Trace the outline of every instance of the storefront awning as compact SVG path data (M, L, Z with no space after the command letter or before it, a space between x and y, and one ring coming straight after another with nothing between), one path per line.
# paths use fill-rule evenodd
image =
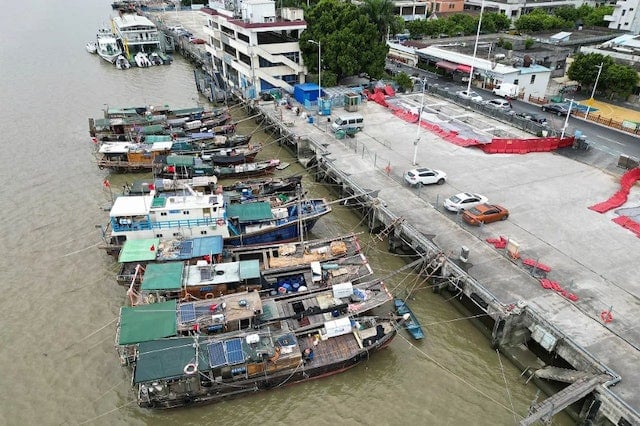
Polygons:
M435 64L437 66L436 67L444 69L451 71L455 71L456 70L458 65L447 61L440 61Z
M457 72L458 71L460 71L468 74L471 73L471 66L460 64L456 67Z

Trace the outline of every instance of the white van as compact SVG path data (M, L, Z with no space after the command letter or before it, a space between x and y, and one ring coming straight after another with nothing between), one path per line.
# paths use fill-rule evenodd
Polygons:
M500 83L493 88L493 94L502 97L517 98L519 91L518 85L510 83Z
M341 130L345 131L348 130L362 130L364 127L364 120L362 115L358 114L344 114L336 117L333 122L331 127L334 132Z

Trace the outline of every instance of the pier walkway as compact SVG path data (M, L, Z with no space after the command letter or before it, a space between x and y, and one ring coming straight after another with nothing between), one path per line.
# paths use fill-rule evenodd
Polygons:
M594 384L598 396L603 402L600 412L616 424L640 424L640 393L636 390L640 379L640 318L637 314L640 298L640 283L637 266L640 241L635 235L612 222L616 213L598 214L587 207L607 199L619 189L619 176L624 170L616 170L615 159L594 151L580 152L569 149L563 153L499 154L489 155L476 148L460 147L395 116L386 108L372 102L365 102L358 109L365 119L364 131L338 140L330 129L329 117L313 115L313 122L289 109L271 102L259 102L259 110L299 140L310 140L321 161L340 171L353 187L378 191L376 202L432 243L451 259L457 258L463 246L469 250L469 260L461 266L487 297L497 317L522 309L531 323L527 326L533 335L541 333L552 340L553 349L577 369L608 375L611 379L603 384ZM463 223L459 216L442 209L443 199L462 191L479 192L510 210L509 220L472 228ZM433 111L440 109L449 117L466 117L480 123L477 127L518 136L518 132L505 124L427 95L424 104ZM502 237L517 246L523 256L552 269L539 272L575 296L573 302L556 290L543 288L537 274L528 267L485 241ZM436 168L447 172L446 184L417 188L409 187L403 180L403 172L416 167ZM395 102L417 110L420 105L420 95L399 95ZM631 200L638 200L638 187L632 189ZM333 117L344 110L333 110Z

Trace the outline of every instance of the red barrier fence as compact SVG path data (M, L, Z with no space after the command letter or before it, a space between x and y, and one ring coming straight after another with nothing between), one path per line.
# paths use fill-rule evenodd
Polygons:
M600 213L604 213L610 210L621 206L626 202L630 189L635 183L636 181L640 180L640 168L635 168L627 172L621 177L620 184L621 189L606 201L591 206L588 208Z
M541 138L529 138L525 139L511 138L493 138L490 144L486 144L481 147L484 152L489 154L498 153L512 153L523 154L531 152L549 152L561 148L572 146L574 141L574 137L566 137L562 139L555 137L545 137Z

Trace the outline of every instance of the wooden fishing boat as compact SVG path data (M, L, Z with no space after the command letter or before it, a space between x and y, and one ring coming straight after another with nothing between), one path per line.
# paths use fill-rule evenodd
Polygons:
M141 282L144 270L148 263L160 263L172 261L183 261L189 264L195 264L200 260L212 261L212 259L221 259L223 248L223 238L218 235L201 237L184 239L180 238L164 239L156 238L129 240L125 242L118 256L118 261L121 265L116 280L118 284L130 286Z
M236 179L246 177L252 177L266 175L274 172L276 168L280 163L280 160L276 159L272 159L270 160L252 163L240 164L232 166L218 166L214 168L214 174L220 179Z
M139 405L144 408L163 409L207 404L238 396L336 374L351 368L368 359L377 351L389 345L396 334L397 318L365 317L352 324L349 317L326 321L321 328L299 333L273 327L265 327L210 336L200 336L153 340L138 344L132 380Z
M301 175L296 176L291 176L282 178L272 177L265 179L243 180L230 185L224 185L223 189L229 192L234 191L242 193L248 190L255 195L266 195L276 193L295 191L301 183L302 179Z
M188 238L215 235L222 235L225 245L264 244L279 241L292 241L298 239L301 232L308 232L320 217L330 212L331 208L325 199L310 199L295 205L274 208L267 202L244 204L235 204L225 207L223 194L206 194L198 192L187 186L188 195L163 196L152 189L148 195L128 196L120 196L115 199L109 213L109 221L105 227L101 227L104 243L99 247L116 256L125 242L130 239L156 238Z
M311 230L319 218L329 213L331 208L326 199L316 198L318 199L306 199L301 202L275 208L268 202L243 203L227 205L226 210L227 219L225 224L229 233L225 238L225 246L241 246L265 244L275 242L285 242L294 241L300 238L301 233L305 234Z
M351 293L342 288L333 288L314 294L291 295L283 298L261 299L256 292L240 292L193 302L166 301L153 304L122 308L116 336L116 347L123 365L133 365L133 378L140 406L148 408L168 408L213 402L250 391L267 389L280 382L293 383L344 371L389 344L401 319L397 317L370 317L370 311L392 299L381 280L352 287ZM234 387L225 386L226 380Z
M424 338L424 333L419 322L417 318L403 299L395 298L394 302L396 309L397 315L404 315L409 314L409 319L405 323L405 327L409 333L414 339L419 340Z

